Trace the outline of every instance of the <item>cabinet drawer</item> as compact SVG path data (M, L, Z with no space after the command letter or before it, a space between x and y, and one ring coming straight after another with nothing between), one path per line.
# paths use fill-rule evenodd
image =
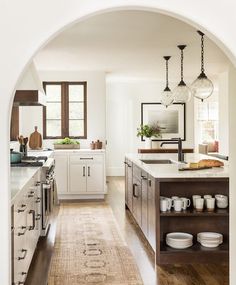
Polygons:
M85 154L87 155L70 155L70 163L79 163L77 162L81 163L82 162L86 163L89 162L87 163L94 162L102 162L103 160L103 155L89 155Z

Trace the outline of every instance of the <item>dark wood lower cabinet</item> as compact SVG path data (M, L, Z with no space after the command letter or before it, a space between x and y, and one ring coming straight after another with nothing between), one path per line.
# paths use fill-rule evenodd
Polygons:
M133 204L132 213L138 224L142 229L142 192L141 183L141 179L134 176L133 179Z
M133 195L133 171L132 162L126 159L125 162L125 173L126 177L125 184L125 199L126 205L132 213Z
M229 261L229 208L225 209L217 209L213 212L196 212L191 205L186 211L178 212L171 211L162 213L160 211L160 196L170 197L174 196L185 197L191 199L193 194L203 195L208 194L212 195L221 194L229 196L229 178L188 178L162 179L154 178L150 175L142 170L133 163L132 188L127 186L127 197L132 197L132 209L128 204L129 199L126 200L126 204L136 221L149 243L155 252L157 264L190 263L220 263ZM186 232L193 235L193 246L186 249L174 249L168 246L165 241L166 234L170 232ZM223 242L218 248L211 248L203 247L197 240L197 233L206 231L209 232L218 232L223 234ZM126 183L131 180L127 170L126 175Z
M147 239L148 237L148 175L146 172L142 172L141 177L141 228Z

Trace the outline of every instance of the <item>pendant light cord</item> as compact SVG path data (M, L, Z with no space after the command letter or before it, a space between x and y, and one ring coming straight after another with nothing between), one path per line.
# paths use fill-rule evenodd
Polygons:
M169 84L168 79L168 60L166 60L166 86L167 88Z
M183 48L181 51L181 81L183 81Z
M201 71L203 74L205 70L204 69L204 34L202 34L201 37Z

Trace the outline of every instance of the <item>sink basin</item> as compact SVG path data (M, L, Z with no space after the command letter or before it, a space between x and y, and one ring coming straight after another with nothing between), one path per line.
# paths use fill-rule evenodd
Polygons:
M151 160L143 159L143 160L141 159L142 162L146 164L170 164L174 163L170 160L166 159L167 160L162 159L156 160Z

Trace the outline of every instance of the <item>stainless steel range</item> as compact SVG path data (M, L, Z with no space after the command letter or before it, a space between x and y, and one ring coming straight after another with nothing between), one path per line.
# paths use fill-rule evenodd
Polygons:
M55 178L54 174L55 164L55 160L52 158L48 158L46 162L44 164L42 168L41 182L42 184L42 228L41 235L45 236L47 233L50 223L50 219L53 213L54 206L56 203L56 199Z

